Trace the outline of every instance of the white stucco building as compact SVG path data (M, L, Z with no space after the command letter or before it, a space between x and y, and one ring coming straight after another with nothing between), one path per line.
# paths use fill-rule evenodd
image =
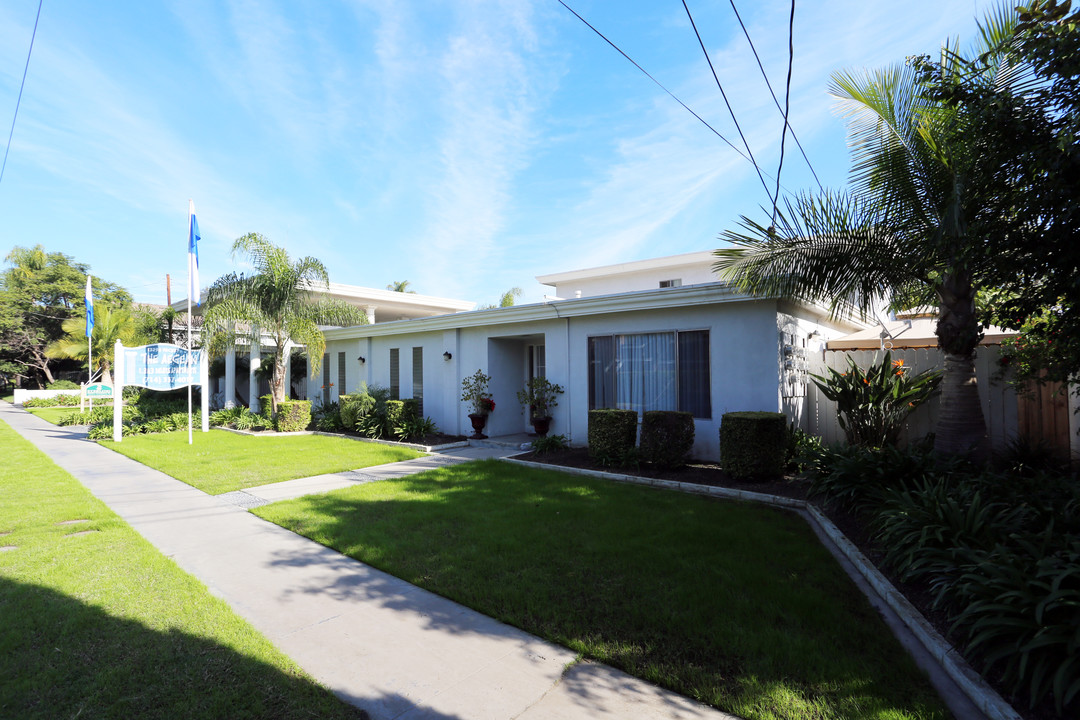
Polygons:
M685 410L695 415L695 457L717 459L720 416L729 411L752 410L786 411L794 418L801 412L806 390L807 353L822 353L826 341L867 326L851 319L832 319L825 308L746 296L715 280L712 252L701 252L537 277L539 283L553 287L554 295L544 303L421 317L325 331L326 352L320 376L309 380L309 398L332 401L365 383L389 387L396 397L420 399L423 411L446 433L469 434L469 408L460 400L462 379L481 369L492 378L490 387L496 406L484 431L493 438L532 430L515 395L532 376L542 375L565 388L554 411L551 433L565 435L572 445L587 445L587 413L592 408L619 407L640 410Z

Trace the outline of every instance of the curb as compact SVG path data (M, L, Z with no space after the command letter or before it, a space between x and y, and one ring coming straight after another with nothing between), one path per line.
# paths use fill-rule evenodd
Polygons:
M991 720L1022 720L1021 716L973 669L953 646L947 642L921 614L834 524L814 505L800 500L754 492L585 469L538 463L507 457L503 461L530 467L604 479L630 484L661 488L726 499L754 502L795 510L817 528L854 567L873 590L896 614L916 639L971 702Z

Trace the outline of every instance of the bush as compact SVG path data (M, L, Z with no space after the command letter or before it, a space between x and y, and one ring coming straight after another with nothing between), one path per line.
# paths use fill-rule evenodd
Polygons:
M397 400L388 400L385 404L385 426L391 432L383 434L391 434L394 428L402 424L407 419L405 401Z
M733 478L741 480L766 480L781 477L785 466L787 439L787 422L783 413L767 412L730 412L723 414L719 432L721 461L724 471Z
M942 376L941 371L926 371L910 376L903 360L892 361L890 352L886 351L881 361L863 371L848 355L848 369L844 374L828 367L828 377L811 376L824 395L836 404L838 422L843 429L849 443L871 447L895 446L905 420L910 412L929 399L939 386Z
M645 411L642 420L640 450L642 459L663 470L679 468L686 464L694 442L694 428L693 417L689 412L667 411Z
M637 430L637 412L632 410L601 409L588 411L588 448L590 457L599 464L607 466L624 464L635 447Z
M566 435L551 435L549 436L541 436L532 441L531 445L533 452L537 455L541 455L569 448Z
M81 385L70 380L61 379L47 384L46 389L51 390L70 389L79 390Z
M377 400L365 391L348 395L341 396L339 400L339 412L344 429L355 432L358 419L368 414L374 409Z
M319 431L336 433L343 431L343 427L340 411L339 403L332 402L321 406L313 413L316 427Z
M71 394L56 395L58 396L30 398L23 402L23 408L44 407L65 407L76 406L80 404L80 396Z
M259 397L260 410L260 414L267 418L272 418L272 409L273 407L271 394L267 394Z
M433 420L427 417L422 418L416 417L407 417L398 424L393 427L394 436L402 440L409 440L420 439L438 432L438 428Z
M304 400L284 400L278 406L278 414L276 420L276 429L280 432L294 432L306 430L311 421L311 402Z

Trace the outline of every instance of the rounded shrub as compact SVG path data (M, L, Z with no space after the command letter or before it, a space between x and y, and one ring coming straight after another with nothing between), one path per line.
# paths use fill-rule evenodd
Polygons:
M695 431L692 414L688 412L670 411L647 411L643 413L640 448L642 459L661 469L672 469L684 466L693 447Z
M283 400L278 406L278 414L276 420L276 429L280 432L293 432L305 430L311 422L311 402L306 400Z
M589 410L588 417L588 447L590 458L603 465L621 465L631 455L636 443L637 425L637 412L632 410L608 409Z
M740 480L767 480L781 477L785 466L787 439L787 422L784 414L775 412L731 412L723 414L719 432L721 464L727 475Z

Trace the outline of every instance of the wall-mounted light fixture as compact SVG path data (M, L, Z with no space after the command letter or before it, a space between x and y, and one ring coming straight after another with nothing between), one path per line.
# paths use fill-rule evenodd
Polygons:
M452 355L449 351L445 351L443 354L444 360L448 361L452 359Z
M364 364L366 361L365 357L359 355L358 360L360 364Z

